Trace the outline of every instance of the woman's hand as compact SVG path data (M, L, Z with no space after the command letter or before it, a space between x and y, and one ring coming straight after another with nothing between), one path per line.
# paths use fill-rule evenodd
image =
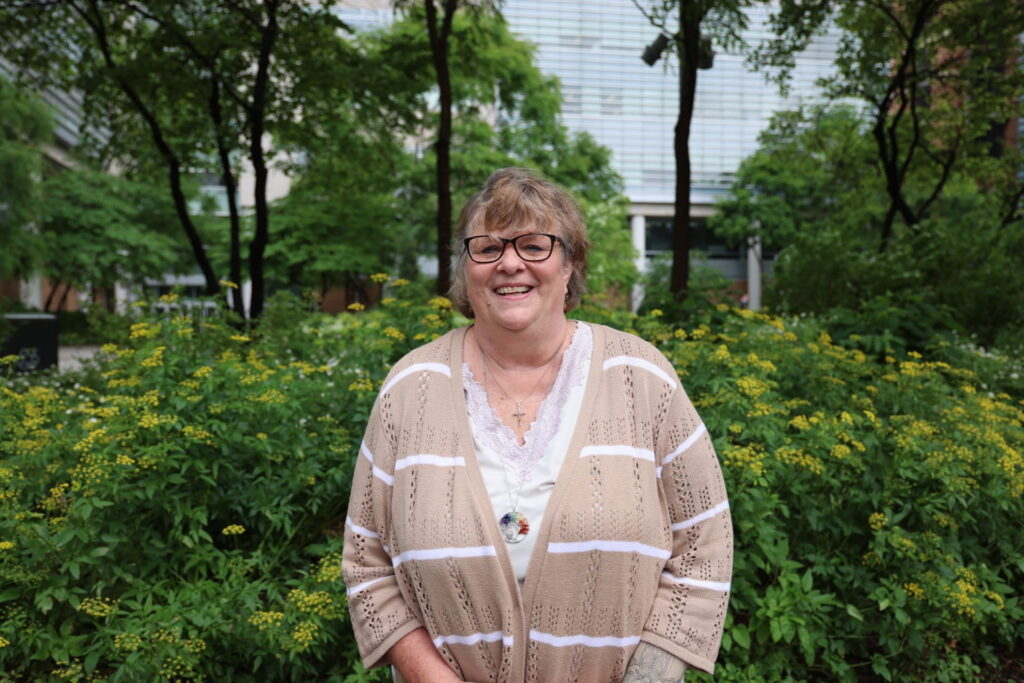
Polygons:
M434 646L426 630L421 627L404 636L388 652L387 658L407 683L463 683L461 678L451 669Z
M679 683L683 680L686 668L685 663L667 652L649 643L641 641L634 652L621 683Z

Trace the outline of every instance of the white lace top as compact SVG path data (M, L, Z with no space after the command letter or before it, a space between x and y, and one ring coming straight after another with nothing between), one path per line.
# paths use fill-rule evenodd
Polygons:
M525 435L523 444L519 444L514 432L499 419L487 398L486 391L474 378L467 364L463 364L464 386L477 459L495 513L494 524L514 506L527 517L531 531L520 543L505 545L520 583L524 580L531 555L555 480L563 462L580 410L593 349L593 333L587 324L578 321L570 346L565 351L560 369L547 396L539 406L536 418Z

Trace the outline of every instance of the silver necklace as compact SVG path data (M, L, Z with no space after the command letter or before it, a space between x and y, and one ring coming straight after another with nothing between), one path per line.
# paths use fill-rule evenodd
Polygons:
M514 498L508 481L507 468L504 458L501 458L503 476L511 508L498 521L499 529L505 542L511 544L519 543L528 535L530 530L528 518L521 512L516 509L527 477L521 477ZM505 398L517 404L512 414L516 419L518 428L522 430L522 417L526 414L521 405L531 398L553 365L552 361L564 352L564 335L558 350L547 362L547 366L538 381L527 396L520 401L511 397L490 370L487 354L478 343L485 372L485 377L491 377Z

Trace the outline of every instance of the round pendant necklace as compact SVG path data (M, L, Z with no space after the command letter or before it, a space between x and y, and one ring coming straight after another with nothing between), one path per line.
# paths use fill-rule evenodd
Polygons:
M501 534L505 542L509 544L515 544L524 540L529 533L530 529L528 517L517 509L520 496L527 477L521 477L514 498L508 480L507 466L504 458L501 458L503 475L511 509L500 518L498 523ZM545 370L527 396L521 400L517 400L511 397L490 370L488 356L481 346L477 343L483 363L486 378L493 379L495 384L505 398L516 405L512 415L516 420L518 429L522 431L522 418L527 414L522 405L530 400L548 374L555 358L560 356L564 349L564 333L563 342L552 358L547 361Z

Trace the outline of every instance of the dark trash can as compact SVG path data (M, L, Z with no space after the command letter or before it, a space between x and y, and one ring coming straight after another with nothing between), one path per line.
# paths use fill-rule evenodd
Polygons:
M12 313L4 315L3 331L7 333L0 348L0 356L17 355L19 359L14 366L18 372L29 372L58 366L58 323L56 315L39 313Z

